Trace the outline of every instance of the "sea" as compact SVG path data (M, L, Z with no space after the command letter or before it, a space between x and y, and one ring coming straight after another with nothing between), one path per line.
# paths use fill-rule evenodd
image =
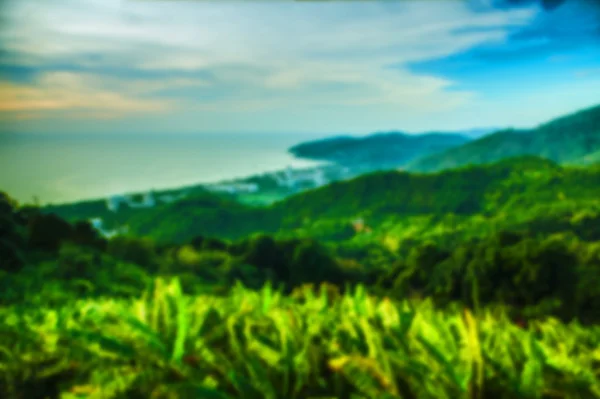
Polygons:
M307 134L244 133L178 134L111 134L0 134L0 190L22 203L56 204L103 198L112 195L174 188L249 176L283 169L289 166L295 168L315 166L317 162L295 158L287 152L288 148L301 142L315 139L320 137Z

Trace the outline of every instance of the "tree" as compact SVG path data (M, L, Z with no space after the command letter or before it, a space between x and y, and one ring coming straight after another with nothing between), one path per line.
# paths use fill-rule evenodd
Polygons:
M20 270L24 265L26 260L25 259L23 251L15 242L4 238L0 238L0 270L4 270L10 272L14 272Z
M250 238L246 245L246 252L243 256L244 262L255 266L259 268L270 269L272 270L277 278L281 280L287 280L287 271L284 264L284 260L281 252L275 240L270 236L263 234L259 234L251 238Z
M289 284L293 286L303 283L320 283L325 281L336 284L343 284L344 278L334 259L330 256L324 248L317 243L311 240L303 240L294 248L291 261L288 265L289 273Z
M80 221L75 223L72 234L71 241L78 245L86 246L102 250L106 249L106 240L102 239L97 231L93 227L89 222L85 221Z
M139 265L144 266L152 271L156 271L159 262L156 254L154 242L149 239L144 239L120 236L112 239L108 242L107 253L119 259Z
M91 279L96 268L100 267L99 256L90 249L70 243L60 247L57 265L57 273L61 278L70 279Z
M29 223L29 245L34 248L52 252L57 252L62 242L63 242L72 237L73 233L73 229L70 224L57 216L53 214L46 215L42 214L38 214L32 218Z

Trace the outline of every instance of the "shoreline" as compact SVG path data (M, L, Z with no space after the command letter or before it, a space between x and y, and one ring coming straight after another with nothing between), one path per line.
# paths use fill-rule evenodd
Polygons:
M285 168L281 168L267 171L261 173L206 182L201 182L157 189L151 188L152 189L107 194L103 196L63 202L48 203L40 204L41 208L63 207L74 206L87 203L93 203L101 201L106 201L116 197L132 197L143 196L151 193L156 196L181 195L182 192L192 192L197 190L220 191L213 189L220 186L224 186L248 184L251 181L259 179L267 179L284 174L288 171L295 173L307 173L319 171L329 171L340 169L344 169L344 167L331 162L323 161L317 161L307 160L317 164L312 166L297 167L289 166Z

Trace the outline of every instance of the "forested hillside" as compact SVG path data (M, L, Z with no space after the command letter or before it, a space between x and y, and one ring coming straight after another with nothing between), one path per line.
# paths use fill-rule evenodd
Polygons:
M173 204L129 215L130 234L105 239L86 221L71 223L32 206L21 206L4 194L0 198L0 316L0 396L13 399L80 398L194 397L244 398L303 398L322 394L338 398L472 398L475 391L484 397L533 398L552 392L559 398L593 398L600 395L598 342L600 334L600 167L565 167L533 156L431 174L381 172L303 193L268 207L249 207L205 192Z
M446 171L435 174L417 174L395 171L374 173L299 194L268 207L249 207L240 205L222 206L206 203L204 199L193 199L132 216L127 223L135 234L148 235L164 241L187 241L200 233L225 238L235 238L256 232L295 234L323 238L326 231L338 242L338 236L352 237L352 222L361 217L372 229L381 232L393 223L409 224L411 229L417 228L420 223L404 223L415 218L433 218L437 220L437 226L427 226L433 232L438 227L452 222L460 232L459 223L473 223L481 219L496 221L499 226L511 226L541 217L548 212L575 212L589 206L595 206L600 198L600 167L562 167L552 162L534 157L523 157L510 159L491 165L476 166Z
M470 141L469 137L458 134L446 133L409 134L397 132L371 134L365 137L335 137L298 144L289 150L295 156L308 159L329 161L352 167L361 167L372 170L400 167L418 158L443 151L460 145Z
M504 158L525 155L534 155L546 158L560 163L571 164L586 164L597 162L600 149L600 106L597 106L569 115L558 118L531 130L518 130L510 129L497 132L454 148L416 160L407 167L410 171L438 171L449 168L453 168L470 164L479 164L495 162Z
M477 166L427 175L392 172L377 173L298 195L270 207L254 208L208 196L202 196L131 217L129 235L105 240L84 220L71 225L55 215L43 213L31 207L17 208L7 197L4 201L6 232L2 241L3 269L10 273L46 257L51 262L65 258L65 267L77 267L71 273L94 273L94 262L129 262L149 271L198 272L213 283L219 281L226 286L240 276L248 277L247 283L258 286L270 279L291 288L301 283L328 281L343 286L344 282L363 283L399 294L417 290L442 301L471 300L471 287L453 285L469 277L471 268L485 267L476 273L482 285L490 272L490 286L480 295L483 301L533 305L556 296L567 298L557 286L572 281L571 292L577 287L586 299L573 306L592 318L586 301L592 300L593 285L579 286L597 281L598 243L600 236L600 167L561 167L549 161L532 157L513 159L486 166ZM556 273L574 273L572 278L552 277L544 286L556 284L556 289L541 292L539 296L510 298L519 291L518 284L524 284L522 296L533 295L532 285L549 272L546 267L556 267ZM512 264L506 273L529 273L530 280L507 280L506 297L494 290L492 273L497 273ZM77 254L83 247L106 255ZM202 266L206 261L216 267L210 272ZM577 312L572 309L561 314L567 317ZM561 264L573 265L565 269Z

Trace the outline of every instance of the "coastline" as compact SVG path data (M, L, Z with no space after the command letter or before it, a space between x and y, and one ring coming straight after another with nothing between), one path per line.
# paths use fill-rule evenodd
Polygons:
M0 156L7 167L4 173L0 173L0 189L11 193L16 200L24 204L37 203L42 206L70 204L101 199L113 195L138 193L152 190L161 192L240 179L281 170L291 164L294 168L304 168L323 164L319 162L298 158L289 153L289 147L308 138L303 136L272 137L272 135L232 135L219 136L188 136L178 135L162 138L130 135L118 138L93 136L88 140L86 135L53 138L24 135L4 142L0 149Z

